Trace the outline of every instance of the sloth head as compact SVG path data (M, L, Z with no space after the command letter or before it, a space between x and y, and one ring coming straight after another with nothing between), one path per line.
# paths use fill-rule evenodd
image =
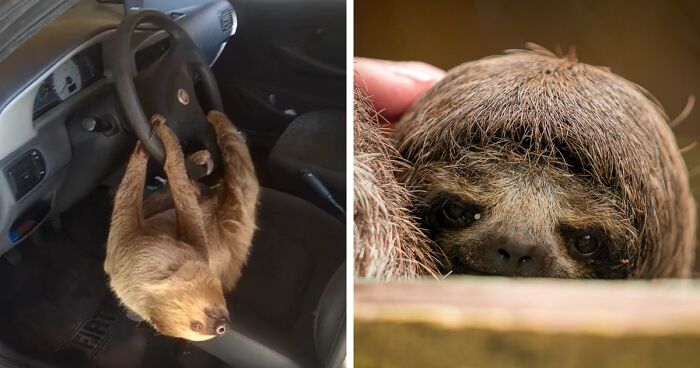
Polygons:
M194 341L204 341L223 334L230 329L229 316L220 281L214 276L206 263L202 261L188 261L182 263L172 275L157 285L152 286L150 295L148 320L155 329L162 334Z
M640 87L602 68L579 63L573 57L560 58L542 49L532 51L519 51L464 64L454 69L407 112L397 126L395 135L400 153L411 165L399 177L417 196L413 207L431 238L444 254L444 269L470 274L580 278L688 277L694 261L695 205L689 189L687 172L664 112L654 98Z

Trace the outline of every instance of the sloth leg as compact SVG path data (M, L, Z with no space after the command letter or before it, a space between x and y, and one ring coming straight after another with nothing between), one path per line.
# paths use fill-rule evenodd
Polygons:
M143 218L142 210L144 189L148 156L139 141L136 146L130 158L123 178L116 193L112 215L108 243L113 244L123 244L141 234Z
M233 125L223 113L216 111L211 111L207 117L215 130L222 158L223 174L222 188L218 191L218 202L215 211L215 220L225 236L228 240L232 258L229 269L223 270L222 285L226 291L231 290L240 277L241 268L247 258L255 227L255 209L258 197L259 187L250 155L244 139L240 133L236 131Z
M219 194L220 198L217 210L217 220L241 222L245 226L254 226L254 212L259 188L251 157L242 135L236 131L233 125L223 113L213 111L208 114L208 119L216 131L217 142L221 152L223 168L223 187Z
M167 176L176 215L178 234L179 239L194 247L208 260L207 242L202 212L198 202L198 190L190 181L186 172L184 156L178 138L166 124L163 116L155 115L151 121L165 148L165 159L164 170Z

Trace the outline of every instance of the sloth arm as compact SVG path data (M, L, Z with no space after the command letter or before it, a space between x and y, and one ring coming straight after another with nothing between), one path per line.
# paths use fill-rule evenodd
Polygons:
M198 200L197 191L188 178L185 166L183 153L178 139L171 129L162 122L157 123L158 134L162 141L165 151L165 161L164 168L169 184L173 200L175 214L176 218L178 238L198 250L204 257L208 259L207 241L202 213Z
M142 214L143 202L143 195L148 157L140 142L137 142L136 146L129 160L125 174L120 184L116 193L112 215L110 230L108 238L108 244L114 246L127 243L142 234L143 230L143 218Z
M223 180L222 187L218 193L218 200L215 209L215 220L220 227L228 228L232 225L238 225L243 234L238 235L246 242L250 242L255 225L255 209L259 188L250 154L243 137L235 128L233 124L222 112L212 111L206 116L216 132L217 142L222 156L223 172Z

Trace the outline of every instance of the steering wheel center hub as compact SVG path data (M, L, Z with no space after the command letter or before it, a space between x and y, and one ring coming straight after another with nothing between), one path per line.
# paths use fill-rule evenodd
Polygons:
M183 105L188 105L190 101L190 99L189 95L186 90L185 90L181 88L179 90L178 88L177 97L178 101Z

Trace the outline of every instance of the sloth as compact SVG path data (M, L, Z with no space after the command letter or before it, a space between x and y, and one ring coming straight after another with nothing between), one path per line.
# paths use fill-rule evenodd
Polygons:
M529 277L584 278L652 278L689 277L694 263L696 210L689 187L688 172L669 125L669 120L657 100L641 87L605 69L578 62L573 52L563 58L533 44L528 50L516 50L461 65L453 69L410 108L396 125L392 144L401 165L393 166L397 182L409 193L411 200L403 207L411 213L402 219L414 222L428 239L417 246L408 239L398 253L406 254L428 248L435 262L425 264L443 273ZM374 246L376 238L361 238L356 256L363 270L391 259L386 251L376 259L359 259L358 254ZM405 277L426 274L405 268ZM395 238L417 239L397 232ZM356 130L356 140L369 133ZM364 102L356 96L355 104Z
M255 227L255 211L259 189L251 158L244 140L224 114L212 110L207 117L215 131L222 157L223 173L219 184L214 187L212 194L202 191L188 178L183 153L177 138L161 116L154 116L152 123L165 148L164 170L168 179L169 191L143 200L144 187L148 157L139 142L134 150L115 197L104 268L109 277L112 290L124 306L154 327L159 333L194 341L208 340L229 330L229 314L224 295L235 287L248 256ZM200 151L191 158L195 164L210 166L211 158L207 151Z

